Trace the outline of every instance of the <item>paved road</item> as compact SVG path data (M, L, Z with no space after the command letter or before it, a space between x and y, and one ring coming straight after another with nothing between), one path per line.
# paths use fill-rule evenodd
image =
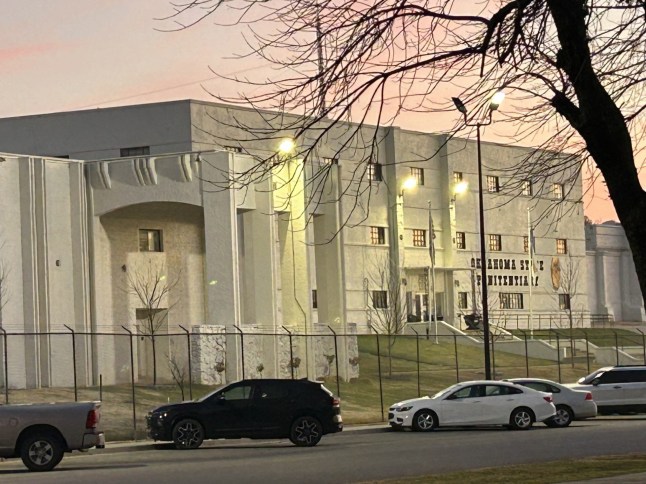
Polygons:
M177 451L171 448L136 452L113 453L75 454L66 457L54 472L36 475L25 471L20 461L12 460L0 464L0 482L77 483L175 483L186 484L190 482L283 483L331 483L352 482L439 473L469 469L599 455L646 451L646 418L609 418L577 423L566 429L552 429L539 425L529 431L513 431L497 428L473 430L441 430L428 434L377 430L373 431L351 432L328 436L315 448L297 448L282 440L253 441L249 440L211 442L208 447L192 451Z

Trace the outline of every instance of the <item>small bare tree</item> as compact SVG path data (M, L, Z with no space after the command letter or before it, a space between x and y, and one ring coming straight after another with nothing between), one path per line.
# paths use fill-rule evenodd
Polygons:
M167 313L174 307L178 300L171 300L171 294L179 283L181 273L169 281L164 264L156 264L151 260L144 267L138 266L132 271L126 272L126 284L125 291L129 294L135 296L142 305L143 318L137 318L136 327L138 333L144 337L149 338L151 342L153 362L153 385L157 385L156 337L163 327L167 317Z
M568 319L569 335L572 358L572 366L574 366L574 357L576 353L575 349L574 334L574 317L573 312L574 304L574 300L578 293L578 288L580 273L580 259L573 258L569 253L562 264L559 260L560 272L560 288L563 292L558 295L558 300L559 310L565 311Z
M183 402L185 399L185 385L186 381L187 373L186 365L178 361L177 353L171 349L168 355L168 366L172 377L174 381L178 387L181 393L181 397Z
M392 349L396 341L397 336L403 333L407 319L407 312L406 295L402 286L401 271L394 263L390 257L377 258L370 276L371 286L379 289L368 291L372 323L377 332L387 335L387 346L389 366L389 376L392 376Z

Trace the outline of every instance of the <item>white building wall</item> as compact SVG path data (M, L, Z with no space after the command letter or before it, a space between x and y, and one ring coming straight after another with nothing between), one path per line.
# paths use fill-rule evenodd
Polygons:
M591 311L603 315L607 315L615 321L646 321L643 298L640 289L631 252L623 228L617 222L606 222L602 224L586 226L587 263L589 268L588 277L588 284L595 287L588 295L588 303Z

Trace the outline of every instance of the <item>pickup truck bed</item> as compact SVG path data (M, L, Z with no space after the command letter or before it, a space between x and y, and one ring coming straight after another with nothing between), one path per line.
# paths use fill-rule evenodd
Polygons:
M0 457L20 457L28 468L33 471L47 471L52 469L61 461L64 452L95 447L104 448L104 435L99 429L101 402L75 402L66 403L0 405Z

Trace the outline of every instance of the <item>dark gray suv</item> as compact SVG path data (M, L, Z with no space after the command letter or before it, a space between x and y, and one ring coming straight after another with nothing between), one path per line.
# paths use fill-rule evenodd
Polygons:
M615 366L601 368L582 378L575 384L566 385L573 389L590 391L597 405L599 414L646 412L646 366Z
M342 431L343 427L339 400L319 382L308 380L248 379L233 383L215 391L196 401L160 406L147 415L148 437L158 441L173 441L178 449L197 449L205 439L228 438L289 438L296 446L315 446L325 434Z

